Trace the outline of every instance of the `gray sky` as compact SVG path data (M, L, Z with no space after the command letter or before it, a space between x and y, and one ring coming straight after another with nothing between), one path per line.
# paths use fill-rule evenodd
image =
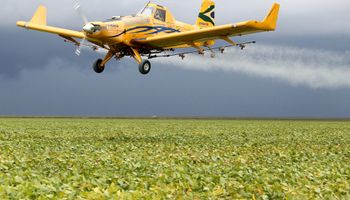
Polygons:
M61 39L53 35L20 29L15 27L16 20L29 20L39 4L45 4L48 9L48 20L50 25L80 29L82 22L73 9L73 0L49 1L5 0L0 13L2 31L0 55L2 62L0 66L0 115L157 115L198 116L305 117L350 117L350 84L347 80L350 66L349 56L350 26L348 26L350 1L346 0L325 1L327 0L292 1L282 0L279 24L276 32L259 34L237 39L240 41L257 40L259 45L251 46L245 51L230 51L226 56L218 57L217 61L206 58L191 57L183 63L175 59L154 60L152 73L146 77L139 75L135 62L130 59L125 59L119 63L113 60L108 65L105 73L101 75L94 74L90 67L92 62L103 55L85 50L80 57L74 56L74 46L63 43ZM216 13L218 24L222 24L253 19L262 19L267 13L273 2L269 0L263 1L254 0L236 1L217 1ZM130 1L110 1L85 0L80 2L89 20L104 19L114 15L125 15L135 13L144 5L145 1L134 0L130 6ZM170 8L177 19L190 23L195 21L201 1L197 0L186 1L186 7L175 0L157 1Z
M300 0L282 0L277 1L282 5L279 26L279 33L288 34L327 34L342 33L340 34L350 33L350 26L348 25L350 1L346 0L310 0L306 1ZM62 0L58 1L48 0L41 0L35 1L29 0L5 0L6 4L2 5L1 22L10 25L18 19L29 19L40 4L47 6L49 15L48 19L51 24L67 27L75 27L80 28L81 22L79 18L75 13L73 7L75 0ZM249 0L239 1L221 0L216 2L216 17L219 24L230 23L252 19L261 19L266 15L275 0ZM148 1L142 0L86 0L80 2L86 14L91 21L107 18L114 15L127 15L137 13L144 5ZM158 3L167 6L172 12L176 19L191 23L195 22L201 2L201 0L191 0L186 2L177 0L159 0Z

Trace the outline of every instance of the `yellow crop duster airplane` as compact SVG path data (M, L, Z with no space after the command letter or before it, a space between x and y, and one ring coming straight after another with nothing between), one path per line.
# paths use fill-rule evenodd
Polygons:
M108 51L104 59L99 59L93 64L93 68L96 73L102 73L107 62L114 57L118 60L126 56L130 56L134 58L139 65L139 70L141 74L148 74L151 69L151 63L142 57L152 58L159 57L168 57L172 55L159 55L169 51L173 51L177 48L185 48L192 47L201 54L208 49L214 51L210 47L214 45L216 40L220 39L230 43L230 46L239 46L243 48L245 44L237 44L228 37L240 36L267 31L274 31L276 27L280 5L275 3L265 19L261 21L247 21L234 24L215 26L215 3L211 0L203 0L197 20L195 25L187 24L176 20L168 9L160 5L149 2L140 12L135 15L127 16L116 16L104 21L88 22L82 14L85 24L82 31L75 31L49 26L48 27L46 17L48 12L44 6L40 6L32 18L29 22L18 21L16 25L24 28L56 34L64 38L66 41L71 42L78 46L77 53L80 54L80 48L86 40L92 43L92 45L85 45L91 47L95 50L102 48ZM77 2L75 7L79 12L80 6ZM83 39L83 42L78 42L75 38ZM185 54L174 54L183 58ZM223 52L224 48L216 48Z

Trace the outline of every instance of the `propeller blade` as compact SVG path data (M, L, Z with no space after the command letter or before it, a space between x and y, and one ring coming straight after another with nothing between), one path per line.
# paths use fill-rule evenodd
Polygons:
M74 10L75 8L75 10L82 19L86 25L88 22L88 20L86 16L81 8L81 5L78 0L75 0Z
M81 55L82 47L85 45L86 39L85 37L79 44L79 45L76 50L75 53L78 57L79 56Z
M79 1L78 0L74 0L75 4L74 3L74 8L77 13L81 18L86 26L87 23L88 25L88 20L81 7L81 5ZM83 38L79 44L75 52L76 55L79 56L81 55L83 46L85 45L86 39L87 38Z

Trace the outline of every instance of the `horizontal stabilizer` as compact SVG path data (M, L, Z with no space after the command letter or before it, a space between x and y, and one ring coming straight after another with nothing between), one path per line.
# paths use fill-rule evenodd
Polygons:
M17 22L17 26L22 27L28 29L45 32L55 34L62 36L70 37L74 38L78 38L82 39L86 37L83 32L65 29L51 26L47 26L47 22L46 18L47 14L47 9L43 6L39 6L39 7L29 22L23 21L19 21ZM94 40L89 38L89 42Z

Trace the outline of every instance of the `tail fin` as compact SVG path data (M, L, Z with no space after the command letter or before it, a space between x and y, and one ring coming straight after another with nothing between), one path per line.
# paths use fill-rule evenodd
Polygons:
M280 6L280 4L276 3L275 2L271 9L268 15L267 15L263 21L263 24L264 22L265 26L267 26L269 30L275 30L277 25L278 18Z
M197 19L196 25L201 28L204 28L211 27L215 26L215 3L211 0L203 0L199 15Z
M39 6L39 7L32 18L30 22L31 23L39 25L46 25L47 23L46 17L47 15L47 11L45 7L43 6Z

